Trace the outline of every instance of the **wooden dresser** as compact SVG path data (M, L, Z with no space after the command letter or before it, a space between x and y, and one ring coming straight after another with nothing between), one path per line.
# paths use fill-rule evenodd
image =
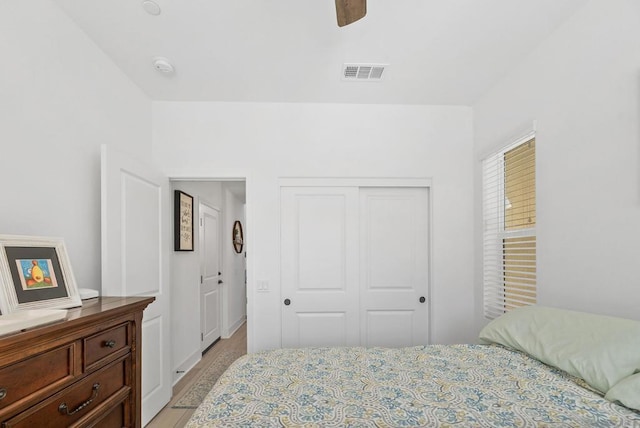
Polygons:
M0 337L0 427L141 427L141 334L142 312L154 299L139 297L100 297L83 302L82 307L69 310L66 320Z

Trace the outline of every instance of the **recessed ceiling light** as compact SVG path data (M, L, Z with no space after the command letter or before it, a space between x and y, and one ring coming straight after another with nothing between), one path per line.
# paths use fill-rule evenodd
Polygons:
M153 64L155 69L159 72L166 75L170 75L174 73L174 68L173 66L166 58L162 57L155 57L153 60Z
M150 14L156 16L160 14L161 10L158 4L153 1L149 0L145 0L141 3L145 11Z

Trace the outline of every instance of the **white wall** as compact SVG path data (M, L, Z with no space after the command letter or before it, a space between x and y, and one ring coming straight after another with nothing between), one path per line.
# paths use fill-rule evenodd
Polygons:
M537 171L538 301L543 304L639 319L640 285L640 102L640 2L633 0L596 1L589 3L543 43L507 77L474 106L476 167L476 212L480 213L479 160L482 154L507 142L508 136L537 120ZM476 222L476 278L480 279L481 247L481 222ZM478 323L482 323L481 300L477 299ZM477 296L481 291L481 284L477 282Z
M205 103L153 102L153 160L168 176L247 176L247 229L250 233L247 250L249 267L248 290L249 303L248 312L250 350L280 347L281 298L279 284L279 207L278 177L433 177L433 255L432 259L433 343L474 341L473 268L473 192L472 111L465 107L387 106L366 105L235 103ZM271 293L255 293L255 279L270 281Z
M222 184L225 199L223 217L223 227L221 237L222 242L223 268L224 292L226 305L223 311L223 338L228 338L246 321L246 308L245 263L246 242L241 253L235 253L232 241L232 232L235 221L239 220L242 225L245 242L247 238L246 222L244 216L244 203L226 187L226 182Z
M64 237L78 286L100 290L100 144L107 143L141 156L151 149L151 102L85 35L58 7L48 0L18 1L0 1L0 51L3 57L0 78L0 233Z

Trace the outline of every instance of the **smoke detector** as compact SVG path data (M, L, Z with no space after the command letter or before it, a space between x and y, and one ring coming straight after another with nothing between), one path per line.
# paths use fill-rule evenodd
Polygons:
M151 0L146 0L142 2L142 5L145 11L151 15L155 16L160 15L161 11L160 7L158 4Z
M342 81L381 81L383 78L385 69L389 64L375 64L353 63L343 64L342 73Z
M174 74L174 70L175 71L173 66L166 58L162 57L157 57L153 59L153 65L156 70L161 73L166 75L170 75Z

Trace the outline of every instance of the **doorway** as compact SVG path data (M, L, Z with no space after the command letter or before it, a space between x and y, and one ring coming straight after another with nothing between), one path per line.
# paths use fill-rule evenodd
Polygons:
M235 220L242 223L245 241L250 247L251 231L247 226L245 213L246 195L246 183L245 179L203 178L171 178L171 190L179 190L193 197L194 201L193 229L194 251L174 251L171 258L171 273L172 295L171 304L172 320L172 360L174 364L174 385L202 359L202 352L219 338L227 339L246 322L248 313L246 292L245 255L247 245L243 245L243 253L235 253L232 241L232 231ZM218 245L208 244L207 240L218 241ZM199 230L202 216L203 231ZM219 308L217 317L213 308ZM203 254L207 254L206 260L201 259Z

